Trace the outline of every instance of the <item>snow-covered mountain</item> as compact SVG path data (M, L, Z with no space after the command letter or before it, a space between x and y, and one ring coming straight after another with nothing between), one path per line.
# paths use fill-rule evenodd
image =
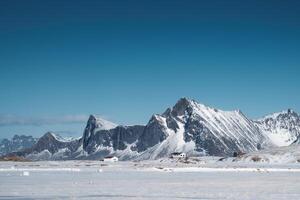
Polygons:
M94 124L94 117L91 116L86 127L83 138L83 150L91 157L102 157L108 154L114 154L125 159L131 158L142 159L155 159L168 156L175 151L184 152L191 154L228 156L236 152L246 152L258 150L259 148L266 147L271 145L268 139L251 120L247 119L240 111L223 111L208 107L186 98L182 98L171 108L169 108L162 114L153 115L146 126L119 126L115 128L107 130L96 130Z
M265 133L276 146L287 146L293 143L300 135L300 116L294 111L290 109L288 109L288 110L277 113L271 114L273 115L268 115L261 119L255 121L255 122L260 129Z
M145 126L139 125L129 126L125 126L117 125L111 122L106 122L106 124L110 124L110 126L103 126L97 122L104 121L92 115L88 119L86 127L84 131L83 136L80 141L80 147L77 152L82 152L78 155L75 155L76 158L89 158L87 159L102 158L109 154L117 154L125 159L129 159L136 155L136 152L130 149L132 148L144 130Z
M91 115L88 120L86 127L84 131L83 137L79 138L66 138L62 137L58 134L52 132L48 132L38 139L36 143L31 147L15 153L9 154L7 156L13 155L22 156L32 160L62 160L88 158L89 154L86 151L87 148L83 145L89 143L91 138L93 138L94 134L100 131L112 129L116 127L117 125L113 123L98 117Z
M269 139L260 131L260 129L240 111L223 111L200 104L193 100L182 98L176 104L173 108L169 108L161 115L154 115L152 119L149 123L158 123L157 127L160 127L159 135L155 135L156 140L149 145L149 139L146 137L152 138L147 134L143 134L136 145L142 144L143 148L139 148L139 150L146 150L140 155L147 160L149 158L154 159L170 155L173 152L185 152L191 154L196 154L222 156L230 156L235 152L248 152L271 146Z
M45 134L32 148L19 152L20 155L30 159L100 159L108 155L115 155L124 160L129 159L156 159L169 156L172 152L183 152L192 155L232 156L234 152L242 152L246 153L278 146L294 142L299 137L299 118L298 114L290 110L270 116L255 121L248 119L240 110L232 111L224 111L206 106L195 101L185 98L181 98L172 108L168 108L163 114L154 114L146 125L123 126L112 123L92 115L88 119L87 124L82 137L76 140L66 141L51 133ZM284 142L280 143L280 137L274 134L282 135L286 134L289 137L283 138Z
M23 149L31 147L36 143L37 139L31 136L21 135L14 135L12 139L4 139L0 140L0 156L3 155L10 153L10 152L19 151Z
M72 159L74 152L78 149L79 145L79 139L66 139L62 137L57 134L51 132L47 132L47 133L37 140L37 142L32 146L21 151L8 154L8 156L14 155L26 157L27 159L34 160L42 160L63 159Z

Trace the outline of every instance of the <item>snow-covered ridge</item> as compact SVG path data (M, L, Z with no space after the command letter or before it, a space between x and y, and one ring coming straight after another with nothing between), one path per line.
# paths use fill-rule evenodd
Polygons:
M57 141L64 142L69 142L80 139L81 137L80 138L68 137L64 137L58 134L53 132L49 132L49 134L51 134Z
M288 110L280 112L265 116L264 118L255 121L256 125L268 136L275 145L280 146L287 146L291 144L299 137L300 133L300 118L298 114L294 111L290 109L288 109Z
M262 121L268 119L275 119L279 117L281 115L289 114L294 113L292 114L297 114L294 110L289 108L290 109L279 111L281 112L276 112L266 115L261 118L256 119L253 121Z

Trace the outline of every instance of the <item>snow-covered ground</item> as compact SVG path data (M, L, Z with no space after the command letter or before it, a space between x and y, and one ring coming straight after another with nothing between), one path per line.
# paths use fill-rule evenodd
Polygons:
M124 162L108 163L97 161L57 161L29 162L0 162L0 199L119 199L236 199L241 199L245 200L249 199L270 199L274 200L283 199L300 199L300 163L284 164L255 163L237 162L228 161L220 162L218 157L204 157L201 159L190 159L187 163L169 159L165 159L153 161L133 162Z

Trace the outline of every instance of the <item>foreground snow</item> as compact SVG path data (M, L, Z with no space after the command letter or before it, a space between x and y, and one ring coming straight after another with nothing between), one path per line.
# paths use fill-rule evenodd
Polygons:
M168 159L152 161L107 163L98 161L61 161L57 162L53 161L35 162L0 162L0 199L231 199L270 199L274 200L285 199L300 199L300 164L295 163L283 165L262 163L252 163L218 162L219 158L210 157L198 160L194 159L187 162Z

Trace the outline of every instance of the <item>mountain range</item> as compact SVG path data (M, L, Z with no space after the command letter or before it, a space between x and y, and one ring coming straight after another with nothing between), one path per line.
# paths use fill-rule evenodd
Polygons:
M4 139L0 140L0 156L3 155L7 154L11 152L19 151L23 149L29 148L34 145L37 141L38 139L31 136L21 135L14 135L12 139Z
M108 155L117 155L121 160L136 159L134 160L153 159L157 159L163 157L167 157L174 152L184 152L189 155L198 156L231 156L235 153L244 153L267 149L299 143L300 133L300 117L296 112L290 109L281 112L266 116L257 120L252 120L248 118L239 110L231 111L224 111L198 103L194 100L181 97L173 107L167 109L161 114L154 114L146 125L136 125L128 126L118 125L92 115L89 118L82 137L77 139L70 140L66 140L53 133L49 132L44 135L30 147L10 154L21 156L33 160L90 159L100 159Z

